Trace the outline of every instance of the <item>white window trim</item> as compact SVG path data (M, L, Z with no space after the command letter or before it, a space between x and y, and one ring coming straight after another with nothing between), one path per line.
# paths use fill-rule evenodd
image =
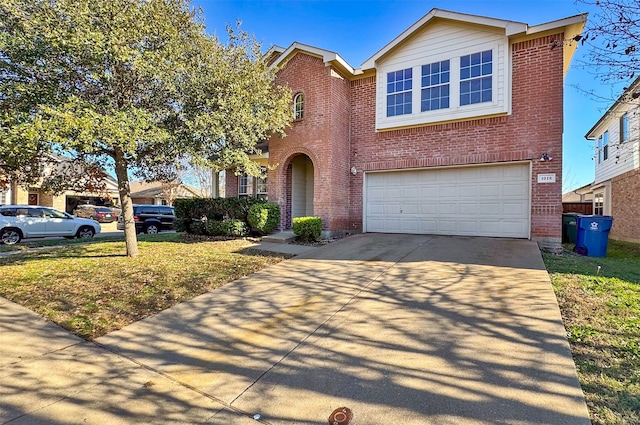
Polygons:
M621 144L629 141L630 137L630 128L629 111L628 111L623 114L622 115L619 120L619 143ZM624 136L624 124L625 118L626 116L627 130L626 139Z
M304 93L300 92L299 92L294 96L293 103L293 117L294 121L300 120L304 119L305 101L305 98ZM298 99L301 99L301 108L299 111L298 108ZM298 114L300 115L298 118Z
M243 174L238 176L238 188L237 193L238 191L238 196L248 196L249 194L249 178L247 174ZM241 192L242 185L241 182L242 179L245 179L246 183L244 186L245 190L244 192Z
M376 97L381 104L376 105L376 129L381 130L432 123L506 113L511 113L511 47L505 39L505 43L490 43L462 48L431 56L426 56L410 61L380 66L377 70L377 80ZM460 57L492 49L492 101L460 106ZM450 59L450 108L422 112L420 107L421 103L421 85L422 65L439 62ZM387 96L386 79L387 73L409 68L413 68L412 113L390 117L386 117L387 105ZM502 85L503 95L499 98L499 90Z

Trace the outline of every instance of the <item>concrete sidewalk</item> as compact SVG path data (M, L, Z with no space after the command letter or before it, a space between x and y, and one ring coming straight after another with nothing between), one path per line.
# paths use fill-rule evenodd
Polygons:
M307 252L98 339L95 344L81 341L19 306L2 300L0 309L0 423L23 424L111 423L186 423L241 424L257 422L269 424L323 424L336 407L347 406L355 412L352 424L590 424L552 288L535 243L521 240L368 234L354 236Z

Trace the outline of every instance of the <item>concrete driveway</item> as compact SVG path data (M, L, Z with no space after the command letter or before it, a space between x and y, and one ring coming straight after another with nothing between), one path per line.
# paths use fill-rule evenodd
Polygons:
M363 234L347 238L269 268L98 339L95 344L78 340L53 326L33 319L26 332L18 321L25 310L5 302L0 309L0 423L23 424L111 423L325 424L334 409L345 406L354 412L352 424L589 424L588 413L577 378L555 298L536 244L526 240L400 235ZM13 334L15 340L21 331L32 336L6 347Z

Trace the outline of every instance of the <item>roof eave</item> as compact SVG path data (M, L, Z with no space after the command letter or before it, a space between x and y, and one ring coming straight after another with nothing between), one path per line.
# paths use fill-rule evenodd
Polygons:
M596 131L601 125L617 107L621 104L624 97L628 94L640 88L640 76L635 79L623 93L618 97L614 103L601 117L596 123L585 135L585 139L590 140L595 140L596 136L597 136Z
M523 23L498 19L476 15L466 14L439 9L434 8L380 50L362 64L361 69L365 70L374 68L377 60L392 50L419 29L434 19L438 18L500 28L504 29L506 34L510 35L525 32L528 26Z
M326 65L332 64L337 68L349 75L354 75L355 71L353 67L346 62L341 56L334 52L303 44L295 41L291 46L281 52L280 56L270 65L273 67L277 67L291 58L298 52L303 52L321 58Z
M577 30L581 31L587 19L587 14L581 14L537 25L531 26L521 22L497 19L488 17L466 14L438 9L432 9L432 10L385 46L362 64L361 69L366 70L375 68L377 61L382 57L388 53L418 30L431 21L437 18L503 29L506 36L510 38L521 35L526 36L561 28L572 28L572 33Z

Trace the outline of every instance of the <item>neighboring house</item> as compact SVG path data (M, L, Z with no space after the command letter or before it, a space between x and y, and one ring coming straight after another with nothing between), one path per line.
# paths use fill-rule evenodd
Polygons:
M172 205L174 200L178 198L188 198L201 197L202 195L200 190L194 187L182 183L178 184L164 184L160 182L153 182L149 183L143 182L130 182L131 200L135 204Z
M266 184L268 200L281 206L281 229L291 228L293 217L312 215L322 217L325 234L348 232L382 232L531 238L544 247L558 248L561 240L561 197L563 110L563 80L577 43L569 41L583 30L586 14L534 26L521 23L434 9L355 69L336 53L296 42L287 48L273 47L268 53L271 65L278 68L278 82L291 87L294 120L285 138L271 138L264 161L271 166ZM235 196L248 185L242 176L226 173L226 196Z
M640 203L640 114L640 77L633 82L590 130L584 137L595 142L595 179L590 188L593 194L593 208L594 214L613 216L614 220L610 234L611 238L636 242L640 242L640 219L638 215L638 207Z
M111 206L119 204L119 199L118 186L116 180L105 172L103 178L104 180L105 190L98 193L83 191L78 191L68 190L58 194L53 194L43 190L37 183L27 188L25 188L15 183L11 184L6 189L0 189L0 205L7 204L41 205L72 213L78 204L85 204L104 205Z
M565 193L562 196L563 212L566 213L572 212L589 215L593 213L593 192L591 188L592 183L589 184Z

